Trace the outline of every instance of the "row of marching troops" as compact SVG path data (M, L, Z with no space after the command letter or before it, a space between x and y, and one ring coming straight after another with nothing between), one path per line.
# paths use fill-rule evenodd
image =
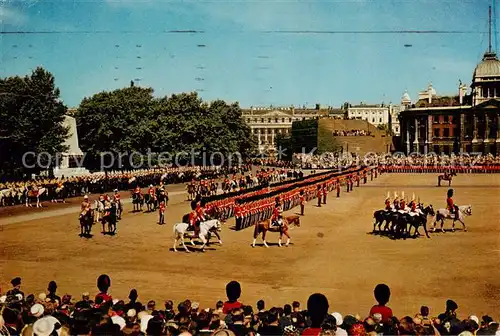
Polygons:
M208 203L207 206L216 209L221 219L225 220L234 216L236 220L236 229L239 230L250 226L258 222L274 217L276 207L286 211L300 205L301 209L301 215L304 215L304 207L307 202L317 197L318 205L326 204L327 194L335 190L337 197L340 197L342 185L345 187L346 192L352 192L354 185L359 186L361 182L366 183L369 175L372 181L373 177L377 177L378 172L377 168L370 168L366 167L361 169L356 168L352 168L340 173L323 174L300 181L294 181L288 184L280 186L276 188L265 188L258 192L251 192L251 196L243 195L219 200Z

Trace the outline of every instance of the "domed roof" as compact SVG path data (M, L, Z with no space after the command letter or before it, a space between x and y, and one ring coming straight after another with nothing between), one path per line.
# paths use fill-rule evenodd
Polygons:
M500 62L496 56L496 54L488 52L484 56L482 61L476 66L473 77L500 77Z
M411 102L411 99L406 89L401 99L402 102Z

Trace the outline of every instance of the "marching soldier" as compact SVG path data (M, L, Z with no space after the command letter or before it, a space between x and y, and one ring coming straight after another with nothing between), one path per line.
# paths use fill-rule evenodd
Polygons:
M323 186L322 190L323 198L323 204L326 204L327 194L328 192L326 183L324 183Z
M166 207L165 200L162 200L159 205L159 220L158 224L162 225L165 224L164 219L164 215Z
M317 200L317 206L320 207L321 207L322 190L320 185L318 185L317 188L317 194L316 192Z
M305 203L306 203L304 195L304 190L301 190L299 194L300 206L301 212L301 216L304 216Z

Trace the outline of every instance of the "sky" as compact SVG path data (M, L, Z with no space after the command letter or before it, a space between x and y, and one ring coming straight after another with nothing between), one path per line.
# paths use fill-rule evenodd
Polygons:
M156 97L182 92L197 91L204 100L222 99L231 102L239 102L241 107L260 106L313 106L317 104L337 107L344 103L398 103L406 89L414 101L431 81L439 95L458 93L459 80L469 85L475 67L488 47L488 7L494 0L406 0L300 1L254 0L198 1L140 0L0 0L0 77L28 74L39 65L54 74L64 104L75 108L83 99L101 91L109 91L128 86L133 79L137 85L154 88ZM498 12L495 8L492 21L497 22ZM497 33L493 33L493 47L495 51Z

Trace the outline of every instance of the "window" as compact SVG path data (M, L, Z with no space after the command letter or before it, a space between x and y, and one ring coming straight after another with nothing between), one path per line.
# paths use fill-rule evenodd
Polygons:
M292 122L292 118L288 118L288 122Z
M268 118L268 123L271 123L271 118Z
M444 128L443 132L444 131L443 137L444 135L444 137L448 137L450 136L449 132L450 134L449 130L450 132L449 128Z
M433 148L434 153L439 154L440 154L439 145L434 145Z
M379 118L379 123L382 123L382 118Z
M285 123L285 118L282 118L282 122Z
M439 128L435 128L434 131L434 137L440 137L440 130Z
M264 123L264 118L261 118L261 123Z
M275 118L275 123L278 123L278 118Z

